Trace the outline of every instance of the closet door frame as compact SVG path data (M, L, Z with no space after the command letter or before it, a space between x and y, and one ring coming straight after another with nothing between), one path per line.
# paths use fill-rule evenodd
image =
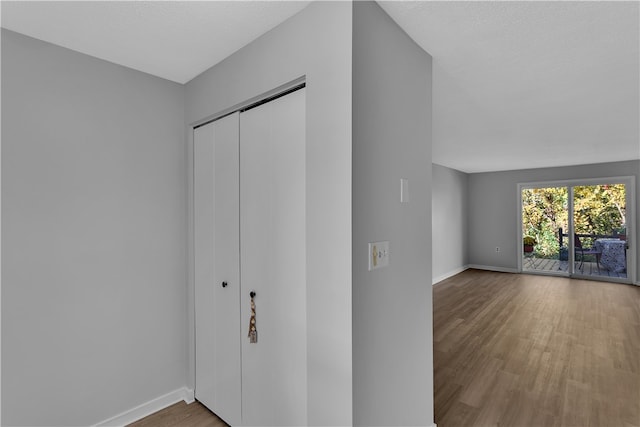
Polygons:
M194 205L195 201L194 174L194 130L232 114L243 111L300 89L306 87L306 77L304 75L268 91L250 98L191 123L187 127L187 149L190 154L187 157L187 171L189 172L187 184L188 189L187 198L188 219L187 226L187 260L188 264L187 291L187 324L188 328L187 335L188 346L187 351L187 385L184 401L191 404L195 399L196 375L196 325L195 302L195 212Z

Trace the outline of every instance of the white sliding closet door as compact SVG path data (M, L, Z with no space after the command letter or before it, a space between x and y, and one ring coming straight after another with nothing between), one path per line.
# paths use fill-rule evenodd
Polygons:
M239 250L239 114L235 113L194 130L194 193L195 295L196 371L195 397L230 425L241 425L241 352Z
M307 424L306 277L306 257L305 208L306 204L305 153L305 90L302 89L240 114L240 199L241 273L242 287L241 300L242 322L242 399L243 424L257 426L302 426ZM250 291L255 291L258 342L252 345L247 337L250 317Z

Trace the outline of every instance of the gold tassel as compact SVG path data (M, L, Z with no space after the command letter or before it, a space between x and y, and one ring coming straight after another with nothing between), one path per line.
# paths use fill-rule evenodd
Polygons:
M249 336L250 343L257 343L257 339L256 316L256 308L254 300L255 293L251 291L251 313L249 329L248 338Z

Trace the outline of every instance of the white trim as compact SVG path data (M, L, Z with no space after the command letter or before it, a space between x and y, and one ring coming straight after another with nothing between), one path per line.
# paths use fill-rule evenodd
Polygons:
M575 238L574 234L576 233L575 224L575 213L574 209L575 205L575 191L574 193L575 185L567 186L568 218L567 242L568 258L568 267L567 272L570 278L576 275L576 255Z
M130 424L180 401L184 401L188 404L194 402L194 391L185 387L178 389L128 410L101 422L97 423L92 427L120 426L124 426Z
M184 387L182 388L183 392L183 401L188 404L195 402L195 394L193 389L189 389L189 388Z
M522 183L517 183L517 193L516 197L517 201L516 208L516 235L517 239L516 243L517 253L517 265L516 269L519 273L523 272L523 265L524 249L522 243L521 244L523 238L522 227L523 220L522 217L522 191L524 187Z
M564 180L540 181L527 182L517 183L524 188L531 188L529 189L537 188L577 186L607 184L618 184L624 181L634 181L636 176L616 176L614 177L588 178L580 179L581 178Z
M463 266L457 268L437 277L432 279L432 285L434 285L448 278L458 274L470 268L467 264Z
M473 264L469 264L468 267L470 269L476 269L492 271L510 273L519 273L518 269L514 268L500 267L493 266L489 266Z
M225 116L242 110L255 104L270 100L270 98L285 95L290 91L295 90L297 86L306 85L306 74L270 90L241 102L209 116L190 124L187 130L191 132L196 128L220 119Z

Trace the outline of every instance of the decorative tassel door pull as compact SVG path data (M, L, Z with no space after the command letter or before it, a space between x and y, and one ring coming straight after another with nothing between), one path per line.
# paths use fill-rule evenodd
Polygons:
M253 291L250 292L251 304L251 313L248 336L250 340L250 343L257 343L257 339L256 316L256 308L254 300L256 293Z

